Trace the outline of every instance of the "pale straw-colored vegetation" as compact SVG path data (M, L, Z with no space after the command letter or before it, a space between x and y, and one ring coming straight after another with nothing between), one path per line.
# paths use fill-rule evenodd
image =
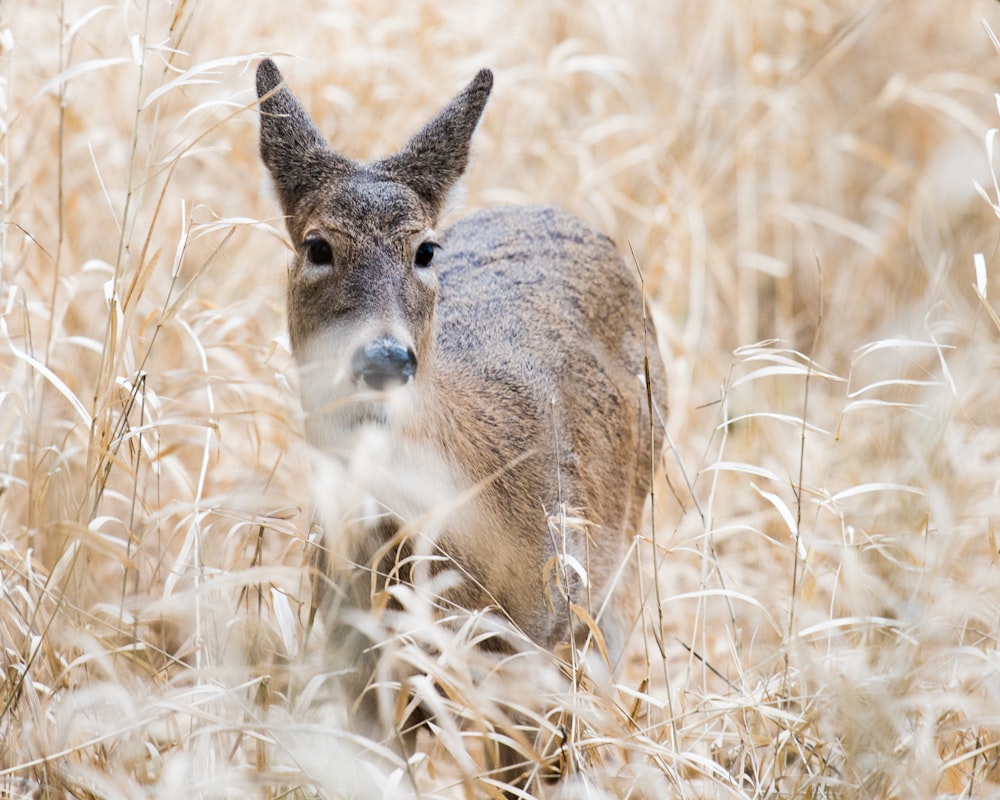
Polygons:
M479 772L501 698L524 697L565 774L563 798L869 798L992 797L1000 793L1000 287L1000 201L987 154L998 113L1000 5L979 0L767 0L759 2L616 0L239 3L148 0L9 2L0 6L0 793L13 798L482 797L497 787ZM412 627L391 656L419 665L410 690L445 712L410 764L349 737L330 695L311 615L305 545L310 519L310 473L284 325L285 233L258 161L252 67L271 53L338 148L360 158L388 153L484 65L497 77L467 179L466 208L516 201L564 205L611 234L642 272L671 379L665 478L656 485L655 522L636 541L635 628L626 663L608 680L592 655L568 682L557 666L492 675L471 643L446 635L414 602Z

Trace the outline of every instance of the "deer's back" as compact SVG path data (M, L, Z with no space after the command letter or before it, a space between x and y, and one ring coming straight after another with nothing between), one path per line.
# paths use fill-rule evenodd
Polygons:
M602 377L588 372L594 358L608 370L605 379L620 380L622 367L633 374L641 374L645 345L643 333L643 300L636 270L624 264L613 242L570 213L546 206L512 206L484 210L460 221L446 232L437 265L440 282L436 347L440 357L453 358L474 368L488 359L521 361L524 368L537 367L551 380L573 377L598 386ZM649 355L659 363L650 324Z

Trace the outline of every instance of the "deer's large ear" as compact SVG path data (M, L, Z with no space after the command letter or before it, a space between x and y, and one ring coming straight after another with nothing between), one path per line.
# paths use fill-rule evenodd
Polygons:
M272 177L282 206L286 216L293 216L300 201L312 192L349 168L350 162L332 151L310 117L289 89L284 85L282 76L274 62L266 58L259 63L256 75L256 88L260 103L260 154Z
M415 135L409 141L399 153L379 161L375 166L416 192L434 216L440 213L447 197L464 172L468 162L471 138L476 128L492 88L493 76L490 70L482 69L471 83Z

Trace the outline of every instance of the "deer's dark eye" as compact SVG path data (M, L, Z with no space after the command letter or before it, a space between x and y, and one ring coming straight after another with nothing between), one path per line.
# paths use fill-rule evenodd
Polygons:
M328 265L333 263L333 253L330 244L324 239L317 235L312 235L307 237L304 243L306 255L308 259L312 264L321 265Z
M415 256L415 262L418 267L426 267L430 265L433 259L434 253L439 246L432 242L424 242L418 246Z

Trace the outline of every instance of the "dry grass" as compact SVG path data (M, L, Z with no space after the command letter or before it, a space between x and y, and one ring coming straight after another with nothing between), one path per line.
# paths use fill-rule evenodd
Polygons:
M530 673L568 773L561 797L982 798L1000 793L1000 586L996 532L1000 515L1000 347L995 266L1000 223L973 181L998 202L982 138L996 124L1000 58L978 17L1000 32L1000 6L974 0L850 0L666 3L650 0L529 3L436 1L290 4L253 13L231 2L13 3L0 5L2 172L0 258L0 797L22 797L470 797L487 795L475 732L490 731L498 688L474 648L455 640L448 664L430 657L441 630L426 619L397 650L439 681L412 689L467 719L465 731L445 725L412 764L384 757L344 733L305 627L310 598L302 559L309 518L308 468L283 320L284 234L257 159L251 69L259 53L272 52L339 148L361 157L392 149L484 64L498 74L467 182L467 205L549 201L576 211L635 250L657 318L672 383L666 480L657 487L656 526L635 549L642 573L630 659L612 684L582 665L573 689L550 666ZM975 252L992 281L973 289Z

